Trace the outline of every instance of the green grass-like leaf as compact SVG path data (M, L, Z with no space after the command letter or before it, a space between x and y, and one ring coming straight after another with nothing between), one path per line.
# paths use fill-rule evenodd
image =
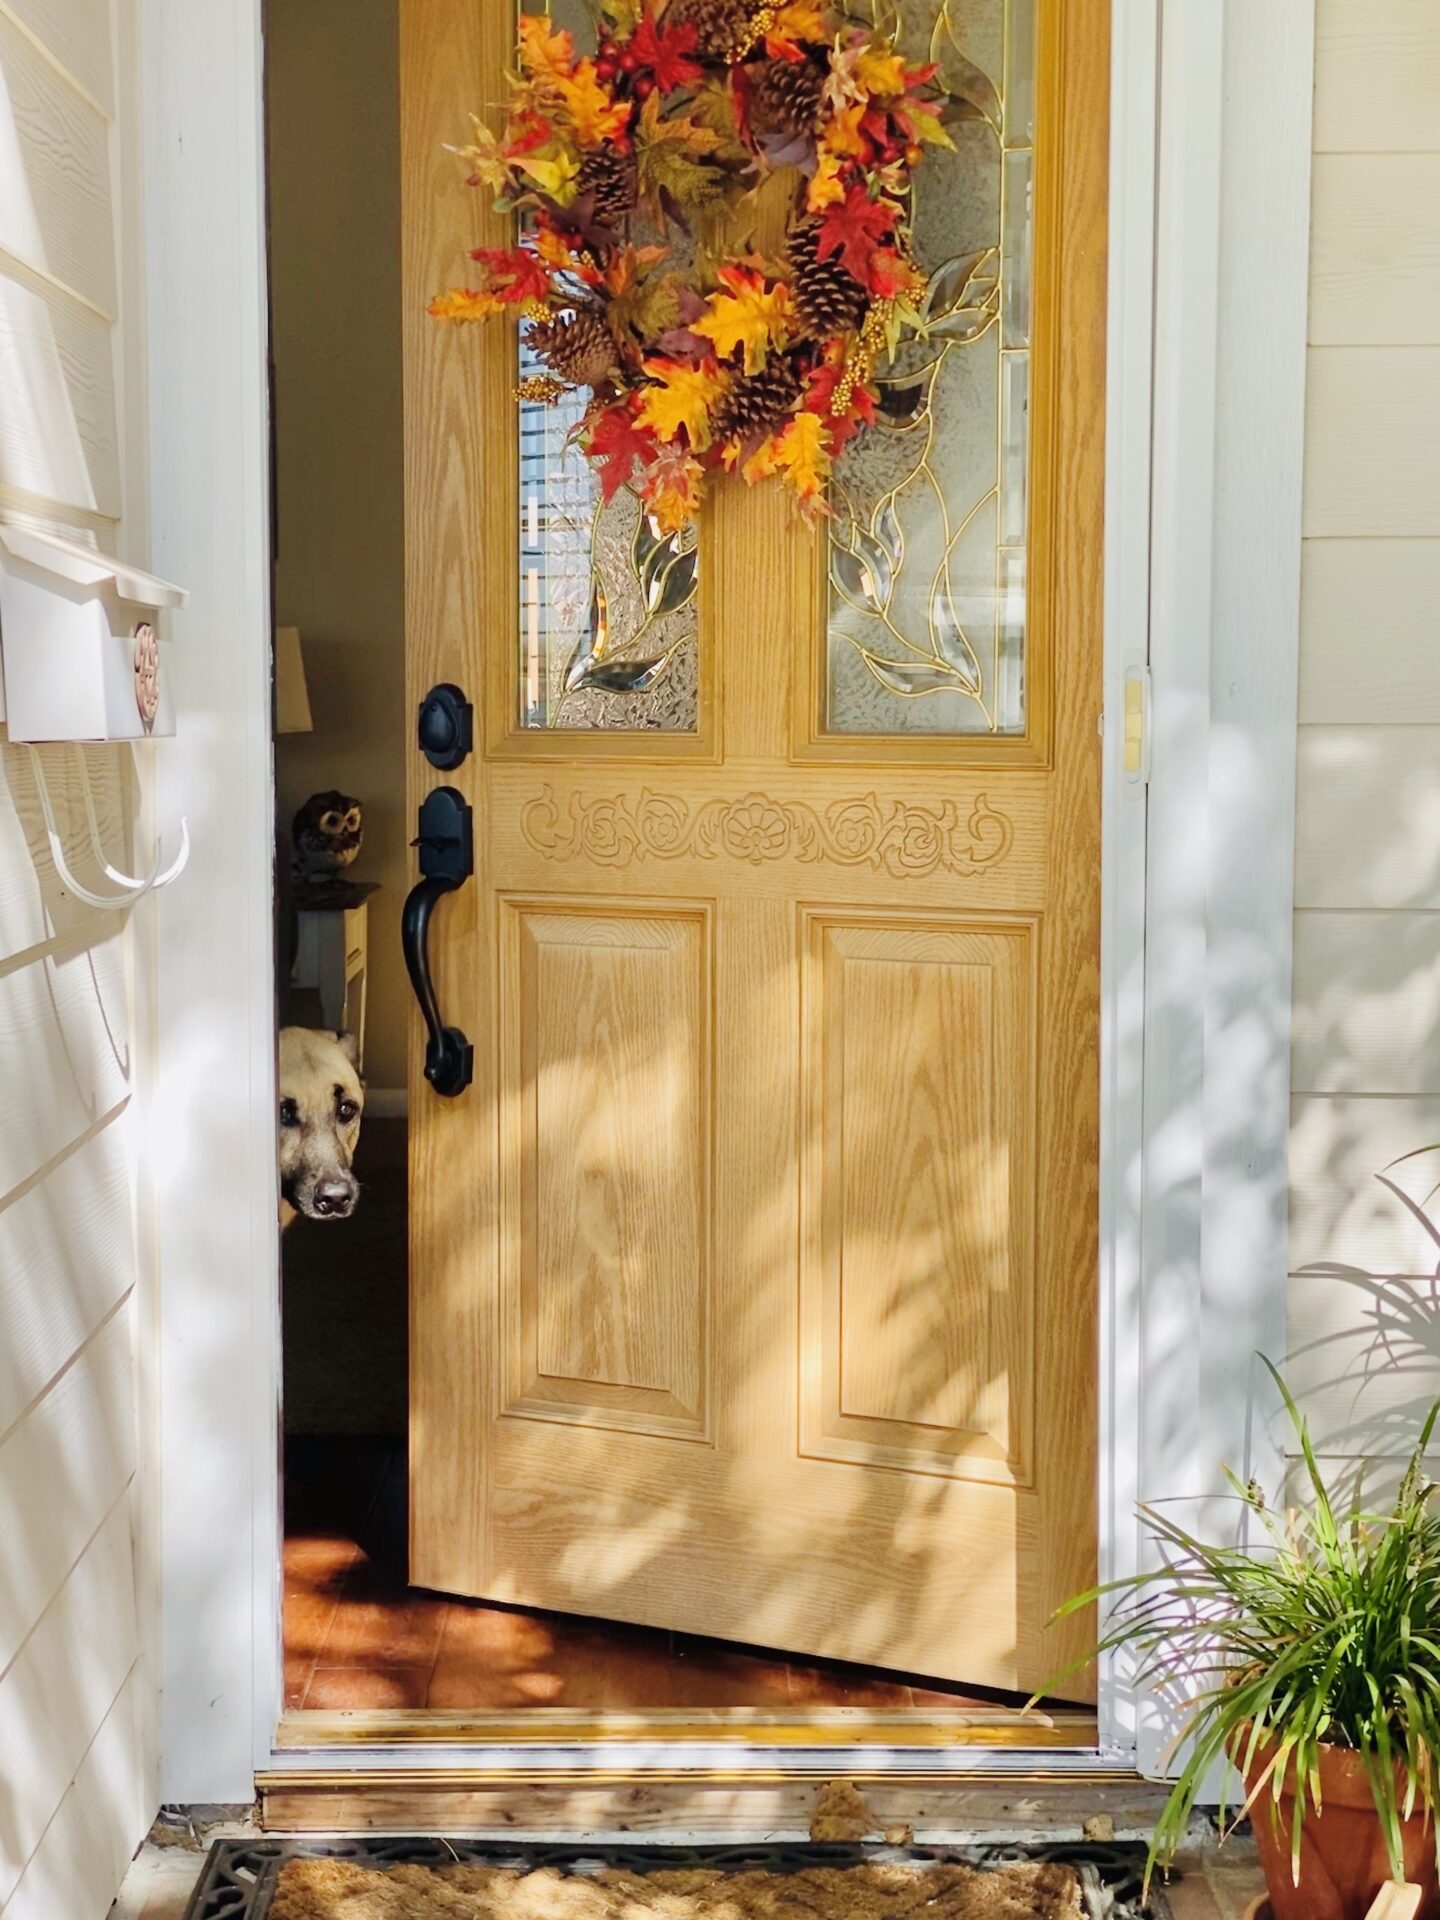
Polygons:
M1258 1491L1228 1475L1233 1492L1260 1518L1265 1538L1260 1547L1224 1547L1202 1540L1159 1509L1142 1507L1141 1520L1165 1556L1166 1566L1093 1589L1066 1604L1056 1618L1109 1599L1109 1626L1091 1654L1048 1682L1042 1692L1062 1691L1065 1679L1097 1654L1128 1647L1136 1657L1140 1685L1166 1681L1186 1694L1190 1708L1179 1740L1189 1749L1151 1840L1149 1869L1172 1860L1214 1763L1229 1756L1250 1781L1249 1798L1236 1816L1280 1820L1282 1790L1295 1794L1290 1853L1297 1876L1305 1817L1320 1810L1319 1758L1323 1745L1350 1749L1364 1762L1394 1878L1404 1879L1401 1824L1419 1808L1435 1819L1440 1738L1440 1528L1423 1462L1440 1410L1432 1407L1391 1508L1383 1514L1363 1510L1358 1492L1341 1514L1327 1485L1305 1421L1278 1370L1265 1360L1296 1435L1307 1486L1304 1507L1279 1513L1267 1508ZM1250 1777L1261 1753L1267 1760L1258 1780Z

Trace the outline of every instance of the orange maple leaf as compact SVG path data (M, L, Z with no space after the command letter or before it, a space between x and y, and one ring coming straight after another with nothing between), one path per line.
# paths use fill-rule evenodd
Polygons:
M824 509L823 494L832 467L823 424L818 415L807 411L794 415L782 432L767 439L746 462L742 470L745 480L751 484L775 473L793 490L808 518L814 520Z
M641 495L662 532L668 534L678 532L699 512L703 471L700 462L677 446L664 448L647 471L641 484Z
M522 67L532 78L558 83L563 77L568 77L575 61L573 38L568 30L553 30L549 16L521 14L518 23L519 56Z
M789 289L782 281L767 287L763 273L741 266L722 266L718 273L723 290L710 295L705 315L691 323L691 330L712 341L721 357L728 357L738 348L743 349L745 373L754 373L764 367L770 346L781 347L792 334L796 309Z
M433 297L426 310L432 318L464 323L479 321L502 311L504 303L494 292L455 287Z
M866 46L859 53L854 63L853 74L855 81L864 92L872 96L891 97L897 96L906 90L909 76L903 57L893 49L887 51L878 46Z
M583 149L591 149L612 141L628 127L631 106L625 101L615 101L599 80L593 62L587 59L579 62L572 73L555 76L555 83L574 127L579 146Z
M845 189L842 179L843 162L837 154L822 149L818 154L816 170L809 182L806 193L806 205L808 212L817 212L844 199Z
M868 109L868 100L861 100L844 108L832 119L822 135L823 146L833 153L844 156L863 157L869 144L859 125Z
M796 59L802 56L802 43L813 45L825 44L829 38L823 13L811 0L787 0L776 9L765 32L766 51L774 59Z
M537 255L548 266L557 271L573 271L576 255L582 245L578 238L537 221L533 242Z
M703 452L711 440L710 415L716 401L728 383L712 363L695 366L685 362L656 358L644 361L644 371L655 384L645 389L636 418L640 427L650 429L662 442L672 442L683 429L693 451Z

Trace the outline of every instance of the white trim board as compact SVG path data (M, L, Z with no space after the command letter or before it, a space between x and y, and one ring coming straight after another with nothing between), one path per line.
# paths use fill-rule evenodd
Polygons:
M1114 0L1105 702L1115 716L1128 661L1152 662L1155 752L1149 803L1122 779L1117 725L1106 727L1102 957L1101 1548L1108 1577L1137 1565L1136 1493L1213 1493L1219 1458L1265 1470L1248 1355L1283 1334L1285 1114L1313 0ZM165 814L189 812L197 850L185 888L161 905L162 1084L153 1105L164 1230L165 1798L247 1799L254 1769L313 1764L313 1757L271 1751L279 1700L276 1241L270 913L271 849L260 0L197 9L184 0L146 0L153 557L193 589L184 666L177 666L180 736L160 763ZM1165 1725L1113 1667L1101 1677L1103 1758L1158 1769ZM225 284L222 310L193 289Z
M155 759L159 816L190 818L193 858L184 886L157 899L158 1074L145 1155L154 1172L161 1241L163 1588L162 1799L186 1801L249 1800L255 1754L271 1739L270 1698L277 1684L279 1586L277 1500L278 1261L272 904L273 794L270 729L268 440L260 0L146 0L143 38L152 560L191 588L185 640L173 665L178 734Z

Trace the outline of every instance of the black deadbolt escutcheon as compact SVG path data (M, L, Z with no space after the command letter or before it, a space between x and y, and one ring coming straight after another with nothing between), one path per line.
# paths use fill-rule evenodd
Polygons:
M463 763L473 746L473 707L465 698L461 689L452 683L440 683L432 688L419 706L417 724L417 740L423 755L436 770L451 771Z

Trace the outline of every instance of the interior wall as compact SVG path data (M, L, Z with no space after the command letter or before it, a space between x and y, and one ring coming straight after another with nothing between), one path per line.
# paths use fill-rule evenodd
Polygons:
M1344 1456L1400 1456L1413 1442L1420 1415L1440 1389L1440 1307L1434 1288L1440 1220L1440 1154L1422 1151L1440 1140L1440 461L1440 11L1431 0L1319 0L1312 223L1296 874L1290 1319L1291 1368L1324 1451ZM1409 1209L1387 1180L1417 1203Z
M396 0L266 0L266 59L270 273L275 431L276 620L300 630L315 731L279 737L275 761L281 827L310 793L335 787L364 801L366 842L352 875L381 883L369 906L370 967L365 1072L370 1089L404 1088L408 996L397 928L409 871L403 777L411 733L403 692L402 451Z

